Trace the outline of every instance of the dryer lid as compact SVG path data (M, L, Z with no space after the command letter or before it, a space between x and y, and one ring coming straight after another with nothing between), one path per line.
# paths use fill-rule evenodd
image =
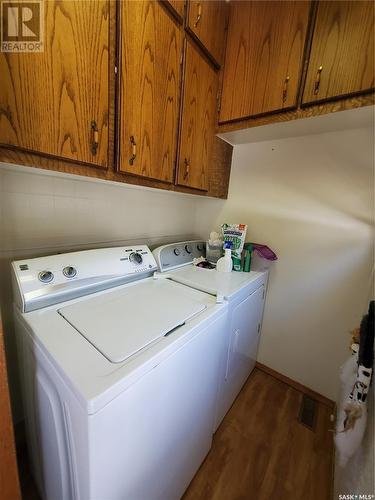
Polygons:
M203 295L199 293L192 293L191 289L167 280L154 280L150 279L122 289L95 296L62 308L58 311L60 315L110 361L114 363L122 362L155 341L183 324L192 317L206 309L207 305Z
M253 282L257 281L265 273L255 272L233 272L227 273L217 272L216 269L209 269L201 268L196 266L188 265L168 272L168 276L174 281L216 296L221 296L230 299L238 292L245 287L249 286Z

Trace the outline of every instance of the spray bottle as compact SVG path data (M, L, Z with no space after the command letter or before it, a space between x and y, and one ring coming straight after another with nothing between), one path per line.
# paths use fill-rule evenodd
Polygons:
M231 272L232 270L233 265L231 253L232 242L228 241L227 240L224 244L224 256L220 258L217 262L216 269L219 272Z

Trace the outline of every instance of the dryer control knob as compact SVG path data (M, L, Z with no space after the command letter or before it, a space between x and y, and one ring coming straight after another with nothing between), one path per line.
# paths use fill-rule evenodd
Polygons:
M185 249L188 254L192 253L191 252L191 249L189 245L185 245Z
M174 255L179 256L180 254L180 250L177 248L175 248L173 252L174 252Z

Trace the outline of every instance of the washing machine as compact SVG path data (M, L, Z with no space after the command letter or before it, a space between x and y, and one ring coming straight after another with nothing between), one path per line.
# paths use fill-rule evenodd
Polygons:
M211 447L218 393L221 358L225 341L226 303L218 304L212 295L174 281L152 279L157 266L148 246L138 245L68 253L12 262L14 310L27 438L34 476L42 498L49 500L176 500L180 498Z

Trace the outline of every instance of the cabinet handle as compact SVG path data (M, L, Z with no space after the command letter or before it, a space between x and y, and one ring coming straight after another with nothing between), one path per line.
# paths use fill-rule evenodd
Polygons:
M290 78L290 76L288 76L285 78L283 91L282 98L283 103L285 103L287 99L288 89L288 85Z
M317 74L314 86L314 95L317 95L319 92L320 83L321 79L321 75L323 67L324 66L320 66L317 71Z
M94 155L98 154L97 153L99 142L99 133L96 121L93 120L91 123L91 132L92 136L91 143L91 153Z
M185 157L184 162L185 170L183 178L185 181L188 177L190 172L190 164L188 159L186 158Z
M132 154L130 158L129 159L129 164L132 165L133 165L136 158L136 143L134 137L135 136L130 136L130 142L132 149Z
M198 12L196 20L194 24L195 27L197 27L201 19L202 15L202 7L201 3L198 3Z

